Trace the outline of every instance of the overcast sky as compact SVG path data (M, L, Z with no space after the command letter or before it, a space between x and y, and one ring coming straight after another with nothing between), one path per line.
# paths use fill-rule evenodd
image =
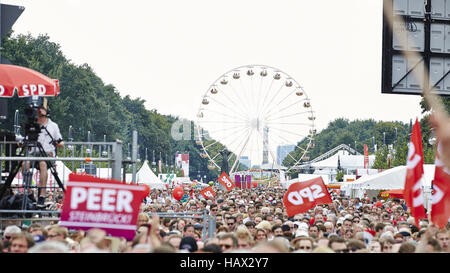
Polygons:
M290 75L303 87L310 99L317 118L316 124L319 131L325 128L329 122L337 118L400 121L408 123L410 119L421 118L420 96L381 94L382 0L376 0L226 0L170 0L158 1L130 0L126 1L102 0L0 0L1 3L25 6L24 11L13 27L15 33L48 34L52 42L58 43L67 58L76 64L88 63L105 83L114 85L122 96L128 95L145 99L147 108L154 109L163 114L169 114L195 120L203 95L218 77L233 68L253 64L260 64L277 68Z

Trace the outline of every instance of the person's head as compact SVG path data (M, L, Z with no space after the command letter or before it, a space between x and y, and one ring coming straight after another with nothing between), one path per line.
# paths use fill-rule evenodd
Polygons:
M347 244L347 249L349 253L353 253L359 250L364 249L366 248L364 242L360 240L354 239L350 239Z
M236 227L236 217L231 216L226 219L226 224L227 224L230 231L234 231Z
M450 242L449 235L449 231L446 229L442 229L438 231L437 231L435 236L437 241L438 241L443 251L448 252L450 251L450 247L449 246Z
M194 234L195 230L194 225L190 224L188 224L183 227L183 236L186 237L194 237Z
M70 251L67 245L61 242L55 241L45 241L40 243L36 244L28 250L28 253L69 253Z
M221 246L222 250L222 252L227 252L232 250L238 247L238 240L234 234L232 233L223 233L219 238L219 245Z
M372 253L380 253L381 251L381 244L376 240L372 240L369 245L368 248Z
M185 220L183 219L179 219L177 224L177 228L179 231L183 231L183 229L186 224Z
M328 246L330 248L335 252L338 253L342 253L346 251L347 250L346 241L344 238L338 237L333 236L329 241Z
M198 250L198 246L196 241L193 237L187 236L188 237L183 237L180 242L179 248L180 250L184 250L190 252L194 252Z
M12 225L11 226L7 226L4 231L3 237L3 241L10 241L13 235L16 234L21 233L22 231L18 226Z
M427 253L437 253L442 252L442 248L438 241L436 239L432 238L428 238L428 242L425 251Z
M322 223L324 222L324 218L322 213L319 213L315 215L315 222L316 224L321 221Z
M381 249L382 253L392 253L393 247L394 243L395 245L395 240L394 240L391 238L387 238L381 241Z
M328 221L327 220L324 224L325 228L327 233L329 234L334 232L334 226L332 222Z
M316 245L319 246L321 246L328 247L329 239L324 237L317 239Z
M137 226L139 227L145 224L148 224L150 222L150 218L148 214L146 213L139 213L138 216L138 221Z
M314 241L312 238L308 237L301 236L296 238L291 241L291 245L293 246L295 250L299 250L303 252L311 252L314 246Z
M210 213L212 216L216 216L218 213L218 208L217 204L211 204L210 207Z
M268 237L267 233L264 229L260 228L258 228L257 230L256 228L256 232L255 239L257 241L263 241L267 240Z
M47 240L52 241L52 240L57 241L64 241L66 237L67 239L68 233L68 229L64 227L58 226L54 226L49 229L47 236Z
M183 238L182 235L176 234L171 234L173 235L169 235L167 239L167 242L171 245L176 249L179 249L180 247L181 239Z
M10 253L27 253L29 248L33 247L35 243L33 238L29 233L25 232L20 232L22 233L17 233L13 234L10 240Z
M409 242L403 242L400 246L399 251L398 249L398 253L415 253L415 249L416 249L415 245Z
M279 225L276 225L272 226L272 232L275 237L279 236L283 236L284 235L283 232L282 227Z
M262 222L263 219L261 215L256 215L254 219L255 224L257 225L261 222Z
M352 229L353 225L353 223L351 219L345 219L343 222L343 226L344 230Z
M313 238L317 238L319 233L319 228L316 224L312 225L308 228L308 232L309 236Z

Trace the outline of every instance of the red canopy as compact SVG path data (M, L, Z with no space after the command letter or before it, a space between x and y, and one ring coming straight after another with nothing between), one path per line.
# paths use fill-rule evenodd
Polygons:
M34 70L24 67L12 65L0 64L0 97L13 97L16 89L19 97L40 96L57 96L60 92L58 80L50 78Z

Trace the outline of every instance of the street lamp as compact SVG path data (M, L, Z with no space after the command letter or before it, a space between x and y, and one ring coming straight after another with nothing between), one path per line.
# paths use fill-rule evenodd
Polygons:
M397 144L398 138L398 134L397 129L399 128L395 127L395 141Z
M383 143L384 147L386 145L385 138L386 134L387 133L383 132Z
M103 146L104 151L102 152L102 156L106 157L107 155L108 157L107 147L105 143ZM104 142L106 142L106 135L104 135Z

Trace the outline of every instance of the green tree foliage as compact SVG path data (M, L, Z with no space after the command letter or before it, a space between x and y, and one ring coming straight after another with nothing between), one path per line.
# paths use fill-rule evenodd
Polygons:
M171 136L171 125L179 118L159 114L156 110L146 110L145 105L145 100L128 96L122 98L118 90L112 85L107 85L99 78L88 64L76 65L66 58L57 43L51 42L49 35L41 35L34 37L29 34L13 36L9 34L3 41L2 55L16 65L28 67L44 74L51 78L58 79L60 84L61 93L58 97L49 99L51 114L51 119L58 123L64 139L68 140L69 126L73 127L72 136L74 141L87 141L87 131L91 132L91 141L103 141L106 134L107 141L123 140L124 153L126 157L128 143L132 143L132 132L137 129L140 158L145 160L145 147L151 155L155 150L155 161L159 160L159 154L162 154L162 172L173 170L175 151L190 153L190 177L195 180L200 171L203 178L206 174L208 181L217 179L217 171L207 172L207 159L200 158L200 150L193 140L187 140L175 141ZM19 121L22 126L27 122L23 111L27 100L15 96L8 101L8 116L13 117L15 110L19 110L20 116ZM2 124L2 128L11 130L14 126L12 117ZM72 167L72 163L67 163L68 168ZM181 169L174 170L180 175ZM131 166L127 166L127 170L131 170ZM149 158L150 163L153 158Z
M313 159L322 154L342 144L346 144L355 149L355 140L356 142L356 150L363 155L364 151L364 144L368 145L369 154L376 154L376 158L372 168L383 169L388 168L388 155L390 155L390 167L405 165L408 151L407 143L409 143L411 129L411 125L396 121L388 122L384 121L366 120L360 120L350 121L347 119L339 118L330 122L326 128L314 136L314 146L308 152L309 160ZM434 161L435 149L428 141L432 135L430 126L426 117L421 122L424 156L424 162L431 165ZM304 139L297 144L298 148L290 154L294 158L298 159L306 147L308 139ZM283 166L291 166L296 162L288 155L283 162ZM378 147L375 153L373 143Z

